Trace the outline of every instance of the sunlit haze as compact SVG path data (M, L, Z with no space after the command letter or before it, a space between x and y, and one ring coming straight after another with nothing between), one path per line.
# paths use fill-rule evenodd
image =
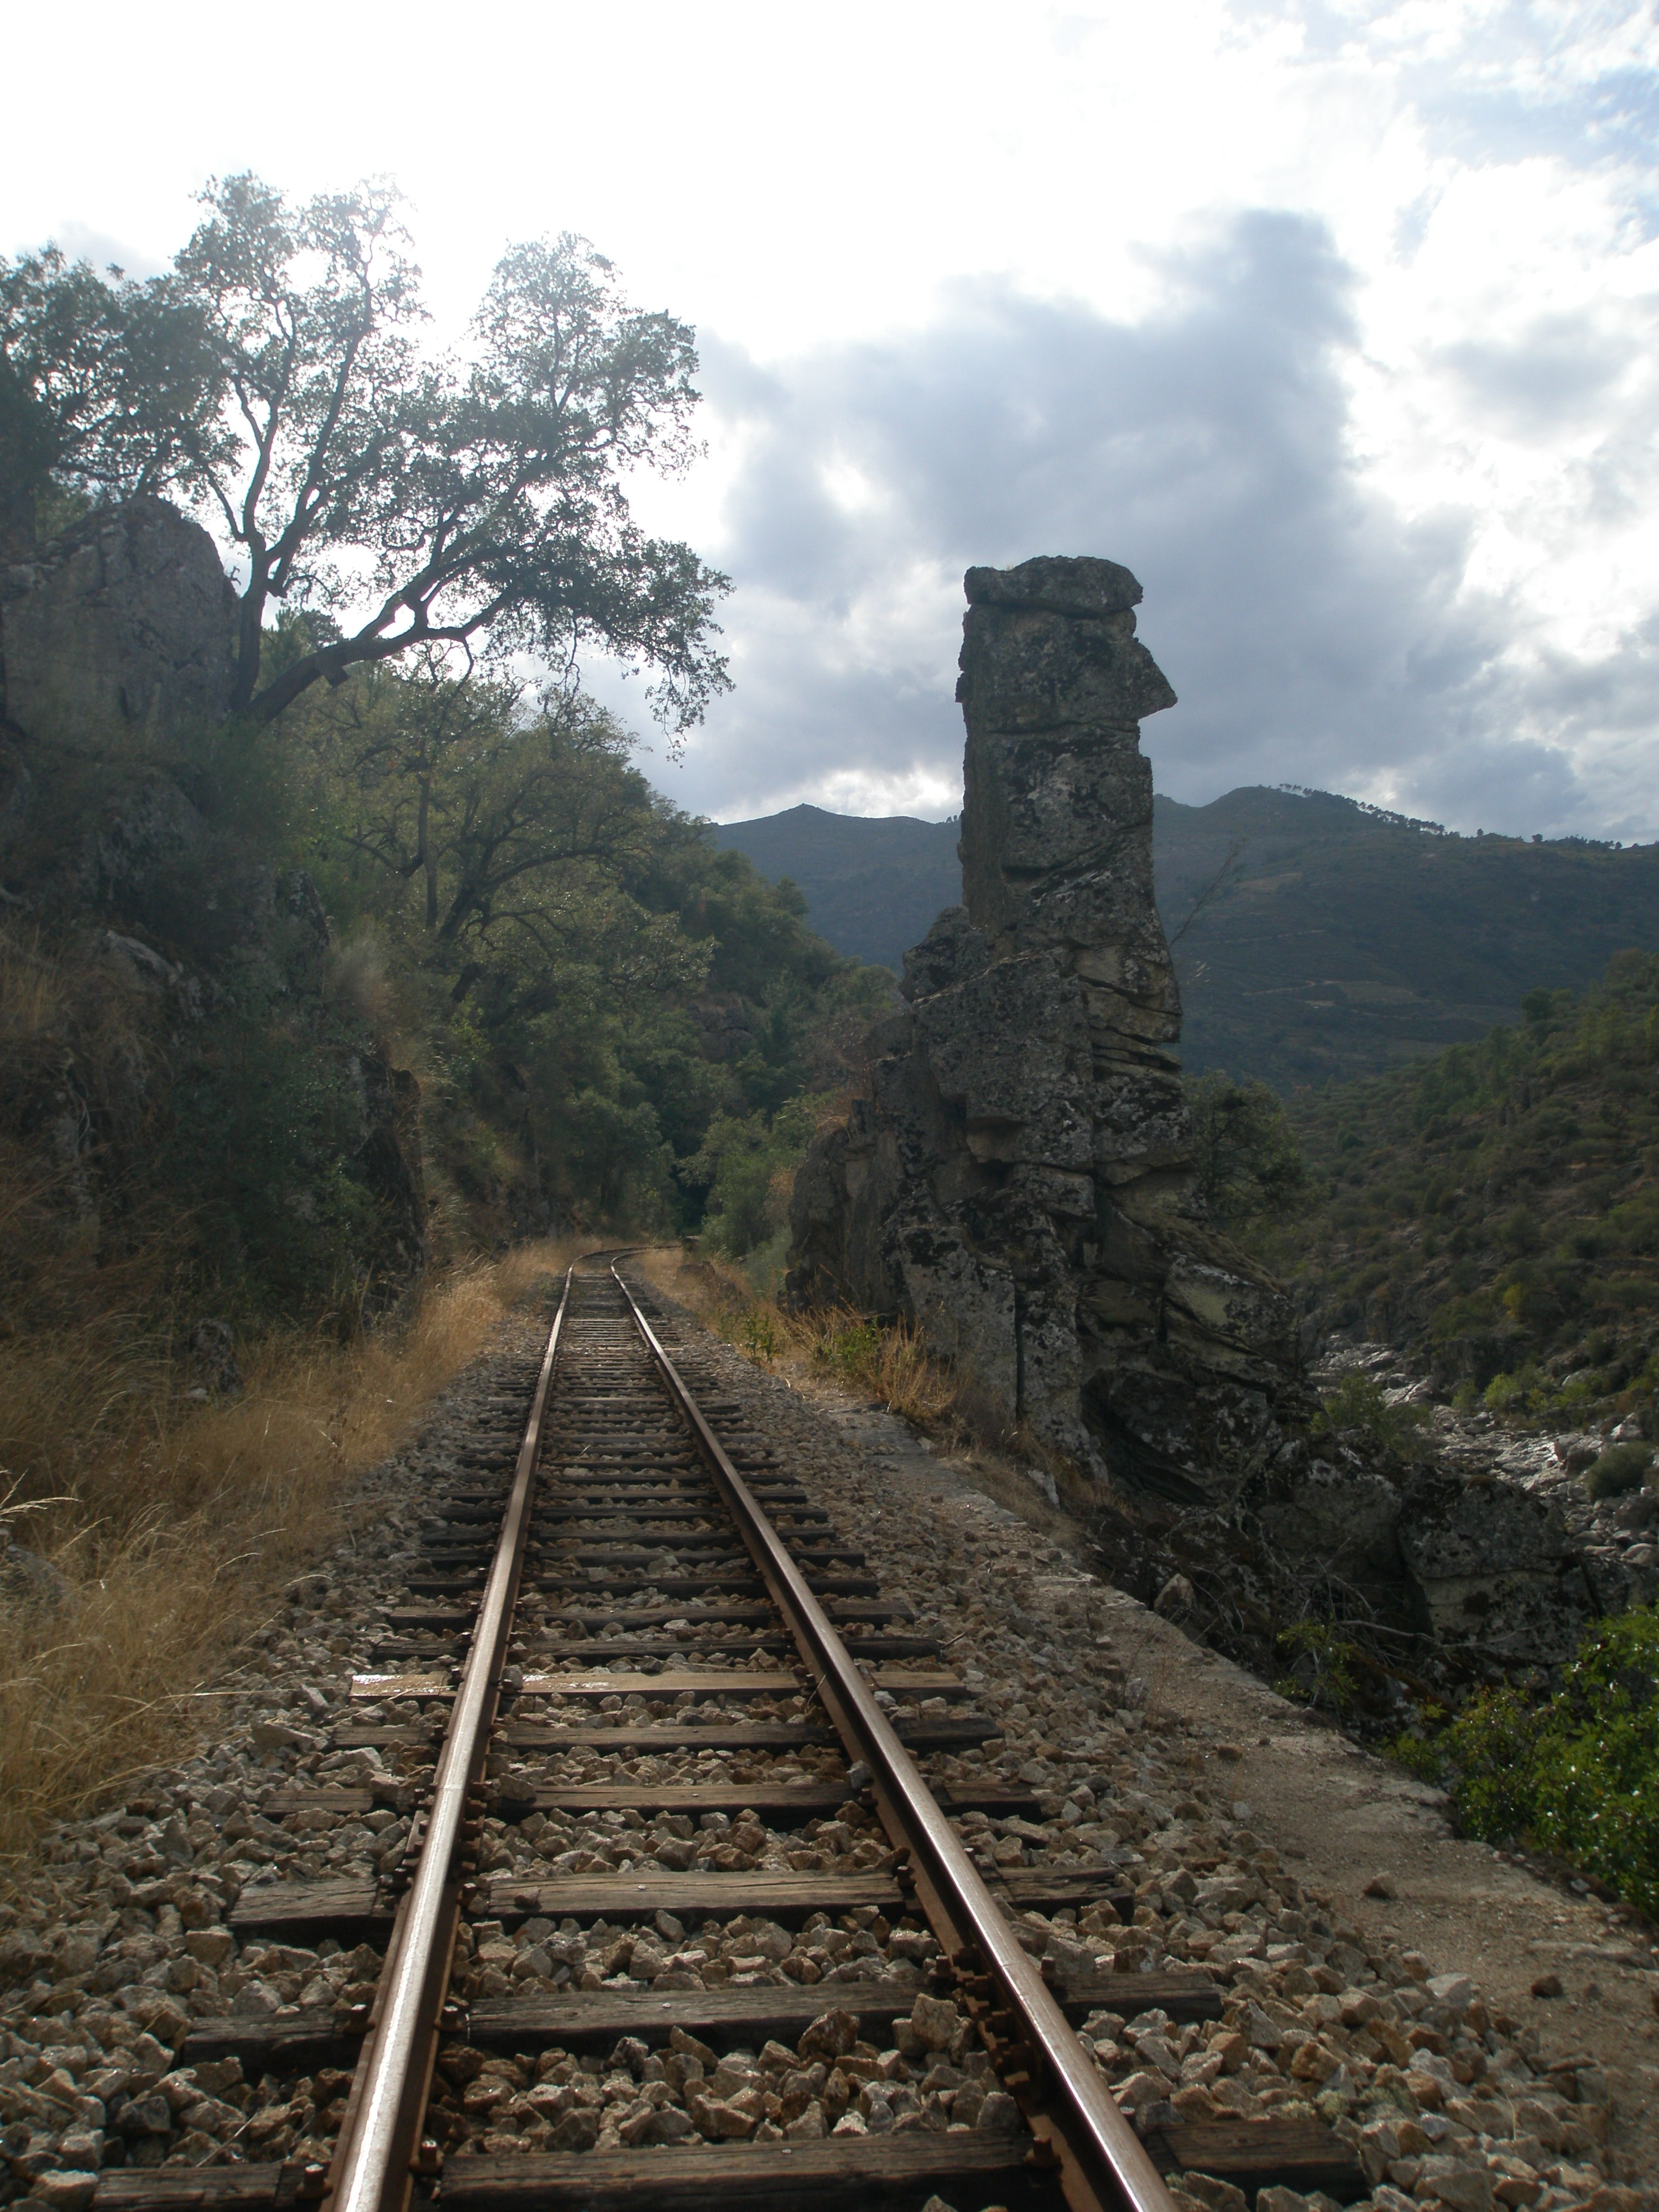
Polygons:
M674 764L643 714L638 686L586 671L656 746L643 764L679 804L729 819L809 800L847 812L953 812L959 800L961 728L951 699L965 565L1086 551L1126 562L1146 587L1140 629L1182 699L1145 732L1161 790L1202 800L1243 782L1296 781L1465 826L1644 838L1658 833L1659 558L1656 488L1659 35L1649 8L1483 4L1082 6L643 7L289 8L253 18L192 5L20 15L9 29L2 247L58 243L139 272L163 265L187 234L204 179L250 167L296 195L389 172L403 186L439 337L459 337L496 255L513 239L573 228L617 262L634 300L698 328L708 456L684 483L636 486L637 510L733 576L724 619L735 685Z

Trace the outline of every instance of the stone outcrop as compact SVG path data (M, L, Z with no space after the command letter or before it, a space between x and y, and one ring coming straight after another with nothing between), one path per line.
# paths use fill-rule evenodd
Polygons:
M1134 633L1135 578L1104 560L1035 559L1009 572L970 568L959 695L967 727L962 848L965 905L943 913L904 963L904 1008L870 1033L866 1091L813 1145L794 1185L788 1301L909 1318L1040 1450L1056 1479L1085 1487L1118 1579L1261 1666L1282 1667L1277 1630L1306 1618L1389 1630L1375 1674L1387 1718L1389 1670L1409 1639L1449 1681L1563 1662L1595 1602L1583 1559L1554 1506L1516 1484L1400 1460L1361 1430L1332 1432L1303 1373L1291 1309L1279 1287L1205 1220L1179 1073L1179 994L1152 895L1151 774L1139 747L1139 720L1173 702L1170 687Z
M1134 631L1140 587L1127 570L1105 560L1041 558L1009 571L970 568L958 696L967 724L966 793L961 842L966 906L945 913L905 963L906 1010L872 1033L869 1093L816 1142L795 1185L789 1298L798 1306L838 1301L917 1321L932 1346L967 1365L1009 1417L1071 1466L1147 1505L1171 1509L1224 1503L1280 1457L1311 1407L1298 1377L1291 1315L1275 1285L1205 1222L1179 1076L1179 992L1152 892L1152 773L1138 746L1139 719L1174 703L1174 692Z
M118 509L95 511L27 559L0 570L0 716L15 730L44 738L81 729L102 734L124 725L213 723L229 708L235 637L236 597L209 533L164 501L144 497Z
M277 1076L295 1085L293 1114L264 1135L276 1158L264 1170L301 1238L337 1237L371 1309L394 1297L424 1267L430 1238L416 1079L394 1065L339 987L327 915L307 872L277 867L195 766L189 737L228 714L238 601L209 534L164 501L148 499L93 514L0 575L0 897L52 944L58 1013L0 1077L0 1139L24 1145L51 1131L54 1164L41 1238L112 1250L168 1133L184 1158L198 1138L183 1124L240 1114ZM248 1050L270 1055L263 1085L238 1075Z

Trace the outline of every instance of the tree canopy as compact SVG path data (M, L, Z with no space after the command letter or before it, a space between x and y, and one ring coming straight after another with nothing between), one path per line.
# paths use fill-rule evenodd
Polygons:
M864 1030L890 1002L892 978L838 957L805 927L799 893L772 884L654 791L630 763L629 735L591 698L558 690L538 696L479 672L461 681L429 652L404 665L356 668L342 685L307 693L280 727L294 797L296 844L356 963L386 978L405 1022L422 1036L435 1151L460 1160L472 1142L456 1134L472 1113L511 1139L551 1196L691 1226L707 1218L737 1254L775 1234L781 1219L772 1188L793 1164L817 1117L807 1101L845 1090ZM303 649L283 625L271 657ZM501 1179L499 1164L477 1168L479 1188Z
M104 276L50 246L11 263L0 259L0 543L32 540L55 489L116 501L193 483L204 465L222 466L229 457L232 443L219 420L223 390L220 368L199 313L175 277L136 282L114 267Z
M208 185L202 220L167 276L138 284L48 250L0 266L0 493L27 526L40 489L68 486L101 498L173 487L211 513L245 568L234 704L268 721L315 682L432 646L498 657L528 651L574 681L580 652L592 647L653 672L653 710L678 735L726 682L713 610L726 582L683 543L647 537L633 520L624 483L637 469L675 475L694 457L695 334L669 314L629 306L610 261L576 235L520 244L501 258L459 351L435 354L417 342L425 312L394 189L378 180L298 205L246 173ZM317 613L304 649L267 669L271 604Z

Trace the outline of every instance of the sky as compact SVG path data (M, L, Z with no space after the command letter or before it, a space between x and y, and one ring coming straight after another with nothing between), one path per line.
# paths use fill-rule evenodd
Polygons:
M1141 579L1140 631L1180 696L1142 732L1159 790L1198 803L1247 782L1312 784L1468 829L1649 838L1659 834L1659 529L1655 515L1659 387L1659 27L1653 7L1474 0L1160 0L1158 7L848 2L831 11L747 4L431 7L291 4L258 15L161 0L146 11L94 3L76 14L73 68L51 10L8 27L9 76L62 94L12 103L0 156L0 252L57 241L139 272L163 266L189 231L204 179L250 167L297 196L389 173L404 191L438 338L455 337L509 242L574 229L617 262L633 299L696 325L706 456L683 482L636 485L635 510L732 577L722 617L735 684L675 761L616 670L584 672L642 731L647 772L679 805L729 820L809 801L846 813L947 815L959 805L962 730L952 700L964 567L1059 552L1105 555Z

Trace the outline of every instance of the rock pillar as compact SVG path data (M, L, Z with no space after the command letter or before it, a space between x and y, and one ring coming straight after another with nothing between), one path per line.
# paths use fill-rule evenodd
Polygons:
M1155 1507L1223 1504L1279 1455L1281 1414L1304 1415L1286 1304L1274 1285L1203 1220L1178 1070L1179 996L1152 887L1152 773L1138 746L1139 719L1174 703L1174 691L1134 632L1140 587L1128 570L1105 560L1042 557L1006 571L970 568L958 693L968 731L963 839L965 907L947 910L904 963L907 1009L872 1033L869 1093L814 1144L795 1185L789 1298L798 1306L840 1300L881 1315L907 1315L1060 1466Z

